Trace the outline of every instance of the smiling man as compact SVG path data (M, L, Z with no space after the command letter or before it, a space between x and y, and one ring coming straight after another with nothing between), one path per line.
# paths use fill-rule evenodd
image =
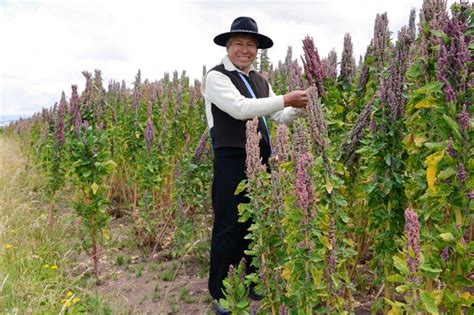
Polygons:
M213 41L218 45L226 47L227 53L220 64L209 71L203 78L202 91L205 98L206 112L214 154L214 174L212 186L212 202L214 214L214 221L212 234L210 260L209 288L211 296L217 300L224 297L222 281L226 278L230 264L236 266L244 256L247 262L247 274L256 271L250 266L251 258L243 254L250 242L245 237L251 222L238 223L238 204L248 202L244 192L234 195L237 185L246 178L245 167L246 121L255 117L259 119L260 148L262 160L266 165L271 152L271 141L266 122L265 116L279 123L288 123L305 113L303 109L308 103L309 97L306 91L293 91L277 97L267 81L254 69L253 64L256 58L258 49L266 49L273 46L273 41L268 37L259 33L256 21L249 17L239 17L233 21L230 31L216 36ZM217 314L230 314L215 301L214 308ZM249 291L249 299L262 299L251 287Z
M226 45L229 58L234 65L240 70L248 75L251 66L256 57L257 53L257 46L258 44L254 36L245 34L235 35L232 37L230 37Z

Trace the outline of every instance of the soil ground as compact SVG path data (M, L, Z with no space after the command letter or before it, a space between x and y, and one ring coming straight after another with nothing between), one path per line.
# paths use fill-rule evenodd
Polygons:
M162 248L152 255L145 254L148 250L136 245L131 227L124 218L115 218L110 223L106 235L102 234L104 246L100 256L100 276L98 281L93 274L93 264L89 254L84 251L69 250L64 260L68 262L67 279L71 283L78 279L85 279L89 293L93 296L98 295L109 307L112 314L212 314L212 300L207 290L207 258L208 246L204 240L200 245L204 255L199 257L188 254L182 255L173 255L171 247ZM371 302L378 293L373 290L369 292L358 292L354 294L356 314L370 314ZM69 208L71 192L65 190L58 206L64 214L68 214L75 221L73 210ZM70 235L80 235L80 222L72 221ZM74 240L78 245L75 249L87 247L79 245L88 238ZM16 163L6 161L5 165L17 167ZM254 302L251 309L258 309L258 304ZM7 142L0 141L3 147L7 148ZM18 168L23 168L27 172L27 166L21 166L22 162ZM366 274L362 268L357 274ZM35 194L40 192L29 192Z

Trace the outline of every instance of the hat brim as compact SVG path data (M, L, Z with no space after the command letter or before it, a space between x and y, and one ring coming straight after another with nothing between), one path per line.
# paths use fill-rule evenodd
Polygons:
M257 40L259 49L267 49L272 47L273 45L273 41L268 37L264 35L250 31L242 30L238 30L240 31L233 31L224 33L217 35L214 39L215 44L219 45L220 46L226 47L227 42L230 37L237 34L247 34L255 36Z

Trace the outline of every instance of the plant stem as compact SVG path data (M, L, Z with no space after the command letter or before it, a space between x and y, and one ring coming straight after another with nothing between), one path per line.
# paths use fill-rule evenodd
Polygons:
M389 300L391 300L390 287L388 280L387 282L387 278L389 275L389 270L388 265L390 257L389 255L385 254L384 259L384 278L385 288L384 286L385 294L385 298ZM392 207L391 198L388 202L387 207L388 218L391 218L391 213ZM385 305L384 310L384 314L387 314L389 311L389 306L386 302ZM389 219L386 223L386 229L390 231L390 222Z
M426 291L431 292L433 291L433 283L432 279L428 276L426 276L426 282L425 287ZM432 228L432 220L430 219L428 219L427 224L428 231L431 232ZM431 254L431 250L428 246L427 253L427 257L431 257L432 253Z
M363 222L360 226L364 227L363 228L362 236L358 237L357 248L357 253L356 258L354 262L348 275L349 275L349 279L352 279L357 269L357 266L362 257L365 252L365 244L367 236L366 228L368 222L367 218L363 218Z
M389 277L389 271L386 262L388 261L387 256L385 256L384 273L385 278L384 281L384 293L385 299L391 300L391 296L390 291L389 284L387 280L388 275ZM389 310L389 306L388 303L385 303L384 310L384 314L388 314Z
M91 231L92 241L92 257L94 265L94 270L96 277L97 279L98 277L98 260L97 249L96 232L97 232L96 229L93 228Z
M50 227L51 231L54 225L54 205L55 197L55 193L54 191L51 197L50 204L49 225L49 229Z
M457 225L462 226L463 224L463 216L461 210L461 208L457 207L454 208L455 216L455 220Z
M346 295L348 299L349 309L352 313L354 311L353 306L353 298L352 293L349 287L347 286L346 285L345 292L346 290ZM348 262L344 262L344 271L346 275L348 274L347 263ZM350 282L350 277L348 279Z
M474 220L471 219L469 225L469 231L468 235L469 237L467 241L467 242L471 242L473 239L473 234L474 224Z
M137 201L137 184L136 182L134 186L133 199L133 203L132 218L135 222L138 218Z
M459 229L462 229L463 224L464 220L462 213L461 208L457 207L454 208L456 224L459 226ZM461 257L457 253L455 259L456 276L462 276ZM455 310L455 314L462 314L462 307L460 303L456 303ZM455 284L455 291L459 293L462 289L459 284ZM461 235L461 240L464 236L465 235Z

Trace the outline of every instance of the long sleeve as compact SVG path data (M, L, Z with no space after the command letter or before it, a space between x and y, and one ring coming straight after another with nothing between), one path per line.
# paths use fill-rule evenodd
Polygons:
M246 120L255 117L267 116L284 109L283 96L276 96L273 92L273 95L267 98L254 99L252 98L247 98L240 94L240 93L227 76L217 71L210 71L207 75L205 79L204 94L207 102L215 104L218 108L227 113L234 118L240 120Z
M211 103L213 103L220 109L227 113L232 117L239 120L246 120L257 116L258 117L266 116L271 119L280 124L290 124L297 118L305 115L305 110L291 107L284 107L283 95L276 96L269 84L269 97L260 99L246 98L241 94L233 84L229 77L217 71L209 71L203 78L201 87L201 91L205 99L206 115L209 128L214 126ZM227 56L223 58L222 63L227 71L240 71L232 64Z
M304 116L306 112L305 109L290 107L285 107L284 109L280 110L269 115L268 118L274 121L279 124L286 124L286 125L290 124L295 120L300 117ZM270 86L269 96L271 97L275 96L275 94Z

